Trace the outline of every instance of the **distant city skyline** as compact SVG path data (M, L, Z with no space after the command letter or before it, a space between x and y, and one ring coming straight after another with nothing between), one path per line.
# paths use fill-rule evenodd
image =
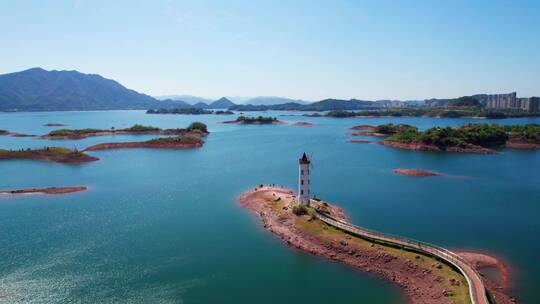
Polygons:
M190 95L216 99L222 96L252 97L259 96L276 96L313 101L329 98L377 100L381 99L422 100L432 98L446 98L483 93L505 93L514 92L523 97L540 95L540 1L412 1L396 3L392 1L296 1L292 3L279 2L221 1L78 1L24 1L0 3L0 26L5 29L2 39L0 74L40 67L50 70L76 70L116 80L127 87L152 96L171 95Z

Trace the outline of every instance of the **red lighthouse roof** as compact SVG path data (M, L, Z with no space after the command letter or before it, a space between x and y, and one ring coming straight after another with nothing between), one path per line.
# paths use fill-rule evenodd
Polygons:
M302 156L299 160L299 163L304 164L308 164L310 163L310 159L307 156L305 152L304 152Z

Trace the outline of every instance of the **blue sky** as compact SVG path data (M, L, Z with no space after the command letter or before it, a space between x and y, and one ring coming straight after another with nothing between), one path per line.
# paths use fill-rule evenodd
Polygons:
M209 97L269 95L308 99L339 98L384 99L421 99L433 97L450 97L487 92L491 93L517 91L519 96L540 95L540 1L455 1L339 1L84 1L0 1L0 74L39 66L46 69L71 70L98 74L118 81L126 86L151 95L176 94L190 94Z

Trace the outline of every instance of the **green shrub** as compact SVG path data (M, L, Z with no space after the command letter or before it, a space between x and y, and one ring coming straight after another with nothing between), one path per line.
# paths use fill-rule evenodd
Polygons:
M181 135L183 136L169 137L155 138L147 141L147 142L152 143L159 143L164 144L169 143L174 144L178 143L179 144L193 144L202 142L201 138L197 136L187 135Z
M302 205L295 205L294 207L293 205L292 211L295 215L300 216L304 215L308 213L308 208L306 206Z

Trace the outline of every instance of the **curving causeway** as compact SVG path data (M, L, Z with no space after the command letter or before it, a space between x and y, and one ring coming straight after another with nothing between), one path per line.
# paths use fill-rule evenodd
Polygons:
M490 304L487 296L485 287L481 278L477 271L466 262L465 260L455 253L441 247L423 242L382 233L363 228L320 212L317 212L317 217L322 221L329 225L365 239L371 240L405 248L432 256L434 256L456 268L465 278L468 284L470 300L471 304Z

